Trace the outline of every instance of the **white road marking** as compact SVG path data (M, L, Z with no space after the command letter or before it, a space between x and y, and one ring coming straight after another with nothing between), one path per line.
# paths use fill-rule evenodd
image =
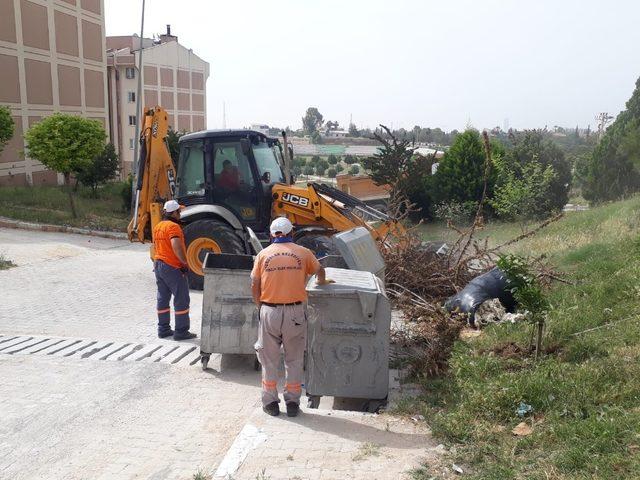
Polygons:
M232 476L242 464L247 457L250 451L256 449L259 445L267 440L267 435L262 430L251 424L246 424L236 438L224 457L217 469L214 476L217 478L226 478Z

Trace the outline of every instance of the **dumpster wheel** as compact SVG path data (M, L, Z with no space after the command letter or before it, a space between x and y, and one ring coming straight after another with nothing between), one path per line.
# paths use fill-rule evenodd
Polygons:
M381 409L387 406L388 400L388 396L383 399L370 399L365 405L364 411L371 413L379 413Z
M318 409L320 404L321 396L311 395L308 396L307 408L316 409Z
M201 358L200 359L202 367L202 370L207 370L209 359L210 361L210 354L201 354Z

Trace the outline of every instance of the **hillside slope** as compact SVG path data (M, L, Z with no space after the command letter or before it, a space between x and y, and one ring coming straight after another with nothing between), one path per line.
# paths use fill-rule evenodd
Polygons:
M426 382L425 396L402 406L409 412L422 411L437 436L455 448L452 460L466 468L466 478L487 479L601 479L640 478L640 295L640 197L587 211L573 213L517 247L521 253L547 254L556 266L569 274L575 285L555 284L550 293L552 308L545 336L546 355L536 363L518 348L528 346L532 327L526 324L502 324L486 328L480 337L457 342L448 376ZM523 420L515 414L521 402L533 406L533 413L523 418L534 431L529 435L518 437L510 431ZM431 478L426 470L414 472L414 478Z

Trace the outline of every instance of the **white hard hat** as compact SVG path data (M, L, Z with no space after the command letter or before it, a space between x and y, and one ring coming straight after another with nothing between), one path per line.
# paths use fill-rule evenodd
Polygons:
M274 237L277 233L281 233L286 235L292 231L293 227L292 223L285 217L278 217L271 223L270 228L270 232Z
M170 213L174 212L182 208L184 208L175 200L169 200L167 201L166 201L163 208L165 212Z

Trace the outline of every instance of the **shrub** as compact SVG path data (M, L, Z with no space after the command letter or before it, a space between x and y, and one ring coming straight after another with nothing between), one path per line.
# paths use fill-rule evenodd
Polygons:
M91 188L94 198L97 198L97 190L98 186L104 184L110 180L114 179L117 175L119 170L119 159L113 144L109 143L104 147L102 152L93 159L92 163L81 168L76 174L77 180L84 185Z

